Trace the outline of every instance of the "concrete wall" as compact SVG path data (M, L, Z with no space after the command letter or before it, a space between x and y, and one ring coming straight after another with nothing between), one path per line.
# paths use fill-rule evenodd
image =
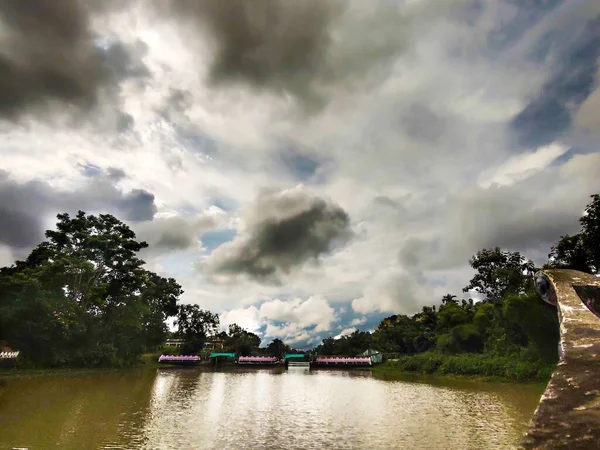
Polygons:
M591 275L571 270L545 270L536 273L536 287L546 302L557 305L561 334L559 363L548 384L522 443L522 449L600 449L600 279Z

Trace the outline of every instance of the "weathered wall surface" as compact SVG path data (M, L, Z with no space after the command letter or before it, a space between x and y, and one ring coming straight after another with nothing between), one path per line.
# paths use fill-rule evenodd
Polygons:
M557 306L561 334L559 363L549 382L522 443L522 449L600 449L600 278L580 272L569 270L544 270L536 273L536 285L544 300Z

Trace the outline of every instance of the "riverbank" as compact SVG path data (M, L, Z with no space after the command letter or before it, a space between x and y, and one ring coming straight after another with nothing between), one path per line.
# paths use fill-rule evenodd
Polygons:
M381 373L388 372L402 372L426 375L462 376L490 380L518 382L547 382L556 367L556 363L519 361L513 357L503 357L478 354L445 355L432 352L427 352L411 356L404 356L392 361L387 361L380 365L375 367L375 371Z
M141 356L138 362L123 366L115 367L75 367L45 368L33 367L29 366L0 369L0 380L5 380L19 378L25 378L60 375L66 375L73 376L102 373L106 373L124 371L145 368L152 368L159 367L158 358L154 353L149 353Z
M41 368L28 366L0 369L0 381L20 378L24 378L65 375L72 376L81 376L91 374L132 371L133 370L163 368L181 368L182 366L163 364L158 363L158 357L162 354L160 352L142 354L136 363L115 367L72 367L50 368ZM238 368L238 366L232 362L224 362L216 365L203 361L201 364L190 366L197 370L211 371L232 368Z

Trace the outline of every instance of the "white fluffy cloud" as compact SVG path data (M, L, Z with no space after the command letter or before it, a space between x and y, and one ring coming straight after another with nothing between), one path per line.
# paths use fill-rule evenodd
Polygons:
M427 287L426 282L421 275L405 271L401 269L390 269L380 272L365 288L362 296L353 300L352 309L359 314L367 314L377 312L410 314L418 311L422 306L430 303L434 298L432 289Z

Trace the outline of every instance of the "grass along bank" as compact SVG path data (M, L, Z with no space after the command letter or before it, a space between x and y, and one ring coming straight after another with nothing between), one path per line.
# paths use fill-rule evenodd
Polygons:
M426 352L412 356L403 356L395 360L387 361L375 368L376 371L394 371L424 374L449 375L456 375L473 377L492 378L520 382L540 381L545 382L549 380L552 373L556 367L556 363L552 363L540 361L533 362L521 361L513 357L492 356L481 354L468 354L448 355L432 352Z

